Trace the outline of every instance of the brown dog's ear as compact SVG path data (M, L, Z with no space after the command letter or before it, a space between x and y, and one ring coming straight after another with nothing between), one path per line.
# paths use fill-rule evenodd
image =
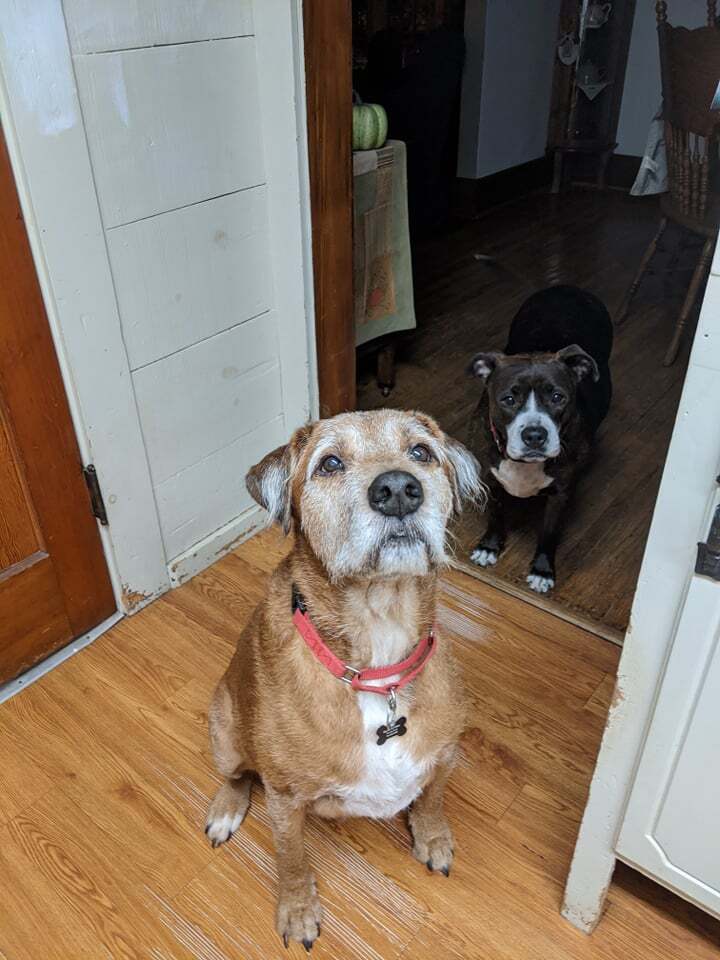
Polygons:
M474 455L462 444L446 435L446 450L448 459L454 473L453 494L454 513L459 514L465 501L480 504L484 499L485 487L481 480L481 467Z
M292 510L290 485L300 454L310 434L312 427L307 425L296 430L288 444L277 448L268 454L257 464L251 468L245 478L246 488L255 501L267 511L269 522L277 522L281 524L285 533L290 531Z
M556 355L556 359L562 361L568 366L576 381L579 382L585 377L591 375L594 382L598 382L600 376L598 367L596 361L584 350L578 344L573 344L562 349Z
M494 352L483 352L475 355L470 364L468 372L473 376L484 380L488 379L496 367L498 363L504 356L502 353Z
M453 509L456 514L460 514L464 500L482 504L487 491L481 480L481 466L473 454L461 443L448 436L430 416L415 410L413 415L438 442L440 462L447 468L453 491Z

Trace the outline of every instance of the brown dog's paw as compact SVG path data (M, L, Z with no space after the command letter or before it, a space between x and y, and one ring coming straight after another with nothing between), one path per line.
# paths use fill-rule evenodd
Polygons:
M322 910L312 880L303 890L281 891L278 900L276 920L276 928L287 948L291 939L301 943L307 952L311 951L314 942L320 934L320 926L322 915Z
M226 781L220 788L210 804L206 820L205 832L214 848L229 840L244 820L250 802L250 779L244 779L240 781Z
M442 872L445 876L449 876L453 860L453 839L449 828L446 824L441 831L427 837L421 836L418 831L414 836L413 856L427 866L428 870Z

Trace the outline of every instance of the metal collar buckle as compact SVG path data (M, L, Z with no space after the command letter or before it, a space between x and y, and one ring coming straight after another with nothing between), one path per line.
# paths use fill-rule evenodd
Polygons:
M343 675L339 679L346 684L351 685L354 678L360 675L361 671L354 668L348 665L345 665L345 669Z

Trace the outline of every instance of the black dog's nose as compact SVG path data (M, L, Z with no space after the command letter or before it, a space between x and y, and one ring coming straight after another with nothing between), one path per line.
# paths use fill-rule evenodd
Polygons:
M526 447L536 450L541 449L546 443L548 436L548 430L539 425L525 427L521 433L521 438Z
M424 496L421 483L412 475L405 471L394 470L386 472L377 476L368 489L368 497L371 508L387 516L393 516L401 518L416 511L423 502Z

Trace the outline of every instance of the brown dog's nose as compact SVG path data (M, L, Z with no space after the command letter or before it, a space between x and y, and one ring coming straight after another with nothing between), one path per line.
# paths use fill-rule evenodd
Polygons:
M424 496L421 483L412 475L405 471L394 470L378 475L368 489L368 497L371 508L386 516L393 516L401 518L416 511L423 502Z
M545 444L548 438L548 433L547 429L539 425L525 427L521 433L521 439L529 449L537 450L542 448Z

